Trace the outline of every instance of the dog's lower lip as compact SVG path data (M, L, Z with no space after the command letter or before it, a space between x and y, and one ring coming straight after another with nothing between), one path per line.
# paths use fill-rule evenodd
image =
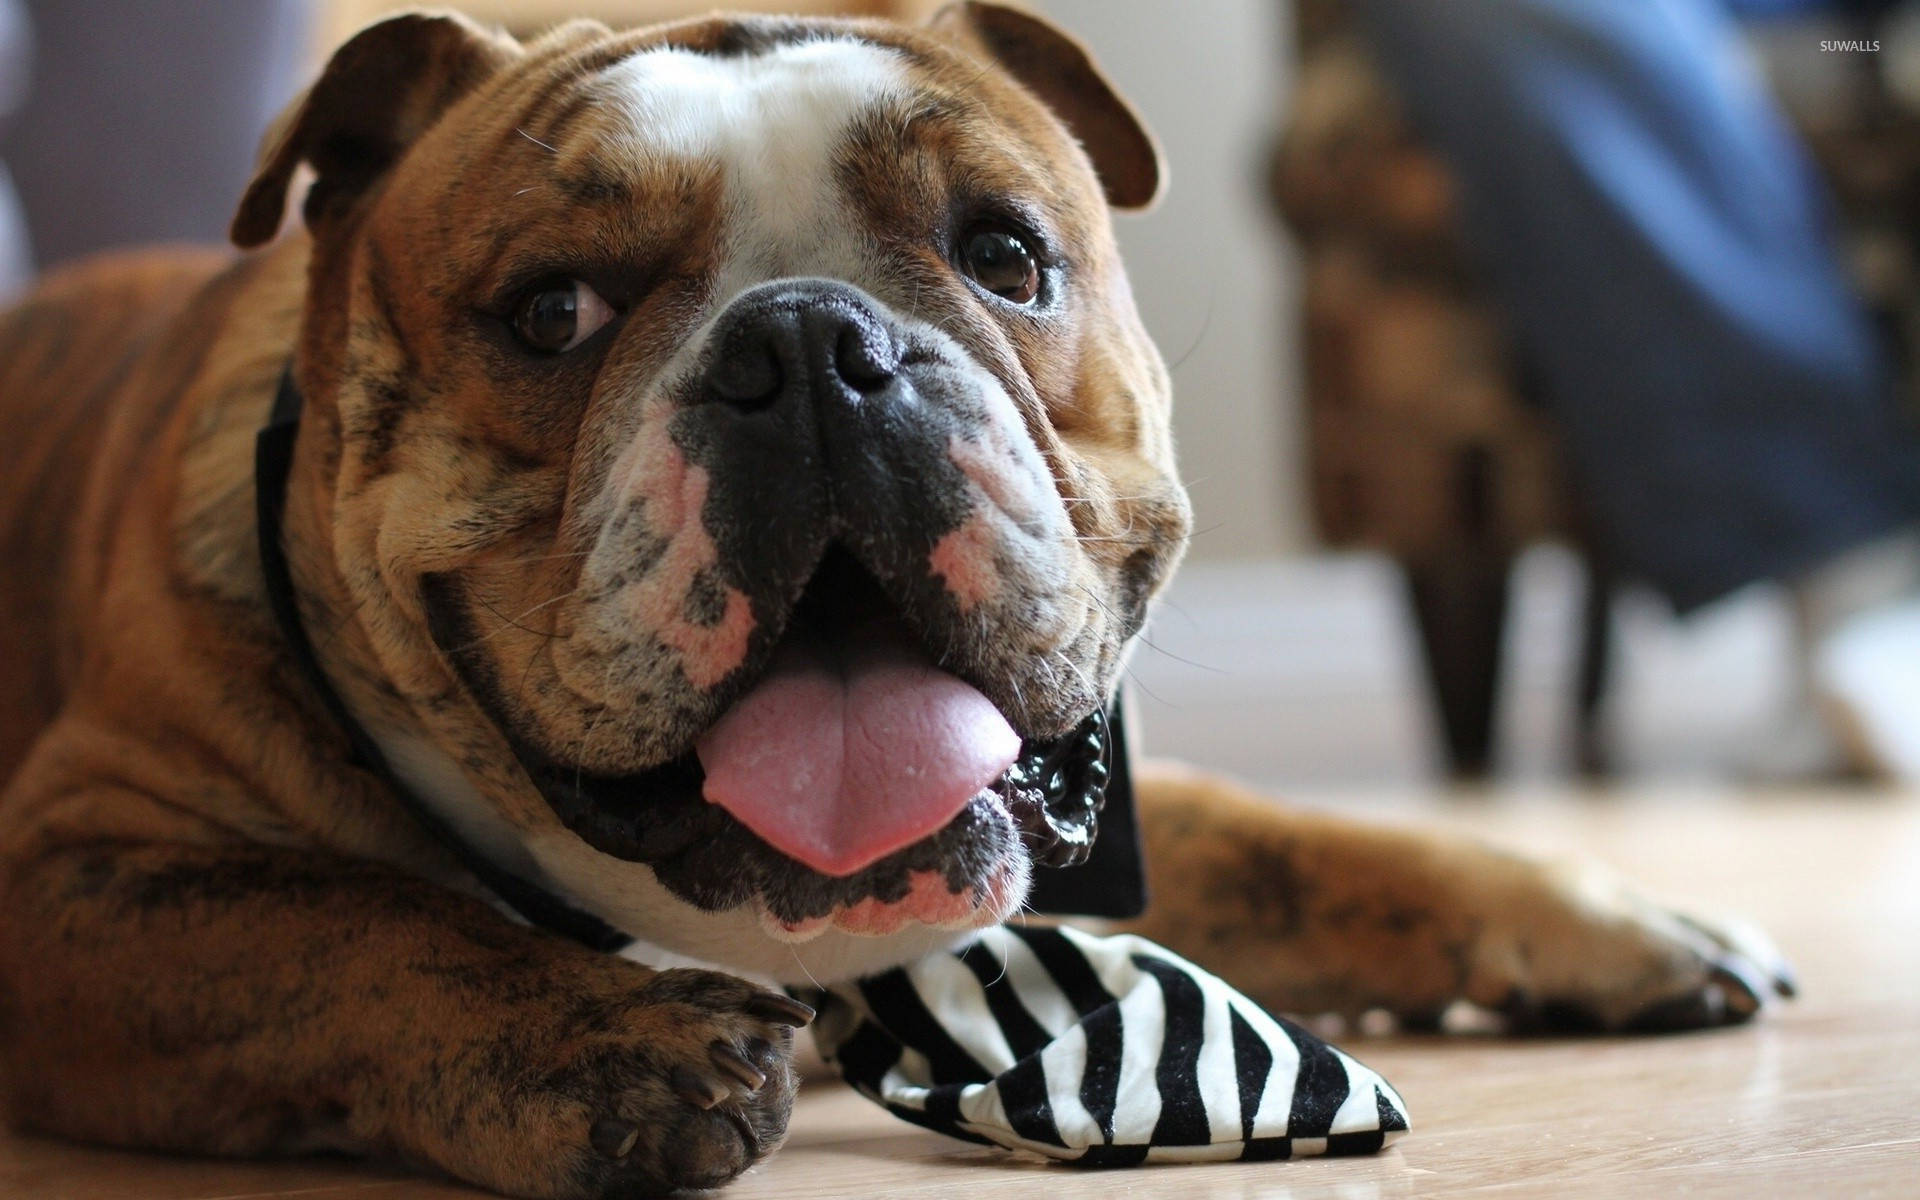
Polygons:
M810 941L830 931L857 936L887 936L913 924L954 931L979 928L1005 919L1015 906L1021 873L1011 863L1003 864L979 882L957 891L947 887L936 872L913 872L906 897L888 902L872 896L840 905L825 914L799 919L784 919L763 903L757 907L761 928L773 939L797 944Z

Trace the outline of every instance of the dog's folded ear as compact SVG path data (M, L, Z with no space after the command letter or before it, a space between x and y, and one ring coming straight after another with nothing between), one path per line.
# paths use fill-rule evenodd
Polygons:
M1120 210L1150 207L1161 192L1163 173L1160 149L1135 110L1120 96L1077 40L1030 12L977 0L962 0L942 8L932 17L929 28L957 41L974 56L998 64L1047 105L1087 151L1109 203Z
M305 220L314 229L353 204L451 104L521 51L515 41L453 13L405 13L366 27L337 50L316 82L277 119L265 136L252 177L230 226L230 238L245 249L270 241L280 226L292 175L303 161L312 167L316 176L304 207Z

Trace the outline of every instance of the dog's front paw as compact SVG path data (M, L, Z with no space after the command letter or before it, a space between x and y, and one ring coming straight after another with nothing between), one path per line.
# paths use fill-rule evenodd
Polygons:
M597 1197L647 1197L723 1185L772 1152L783 1141L797 1083L792 1063L793 1029L812 1020L812 1010L797 1001L720 973L679 968L661 973L619 1005L597 1004L575 1018L554 1052L560 1063L544 1073L537 1090L559 1104L554 1125L569 1145L571 1168L561 1194Z
M1471 969L1470 996L1505 1016L1509 1029L1521 1032L1668 1032L1742 1023L1775 998L1794 995L1792 970L1767 935L1742 920L1706 920L1649 900L1596 867L1546 867L1546 892L1532 903L1498 915L1481 933Z

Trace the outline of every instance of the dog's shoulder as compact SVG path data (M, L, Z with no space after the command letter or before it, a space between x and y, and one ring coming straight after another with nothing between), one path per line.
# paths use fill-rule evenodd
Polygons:
M0 708L12 733L0 737L0 776L46 719L62 693L61 652L85 617L75 598L95 594L110 571L124 519L166 522L151 532L178 547L177 564L230 562L236 538L250 528L250 445L220 431L259 422L297 326L304 276L304 249L292 246L243 257L215 248L171 248L95 257L49 272L21 302L0 314L0 506L0 613L20 635L0 660L7 670Z
M98 425L106 396L142 346L232 259L216 250L182 249L101 256L50 271L20 303L0 314L0 420L9 432L11 466L53 451L50 442L85 441L86 427ZM25 481L17 469L8 472L12 493Z
M79 372L105 348L134 344L145 330L181 308L194 293L236 260L231 251L209 246L176 246L112 252L85 258L46 271L18 304L0 313L0 349L4 349L7 375L16 376L24 354L33 354L42 370Z

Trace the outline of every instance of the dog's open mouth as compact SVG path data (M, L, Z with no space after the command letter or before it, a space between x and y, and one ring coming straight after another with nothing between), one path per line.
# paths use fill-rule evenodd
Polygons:
M838 565L841 555L814 579L763 676L696 742L706 796L779 851L818 872L843 877L940 830L976 795L1014 764L1022 740L985 694L936 666L859 572Z
M535 770L535 781L567 826L601 852L649 864L672 891L705 908L758 902L770 934L808 937L832 925L854 933L890 933L908 921L959 928L1018 904L1026 872L1011 868L1016 839L1035 863L1063 867L1083 860L1092 846L1107 778L1109 746L1105 714L1097 710L1063 738L1023 741L983 693L938 666L909 632L878 584L842 550L830 550L805 590L765 672L681 758L636 775L609 780L562 769Z

